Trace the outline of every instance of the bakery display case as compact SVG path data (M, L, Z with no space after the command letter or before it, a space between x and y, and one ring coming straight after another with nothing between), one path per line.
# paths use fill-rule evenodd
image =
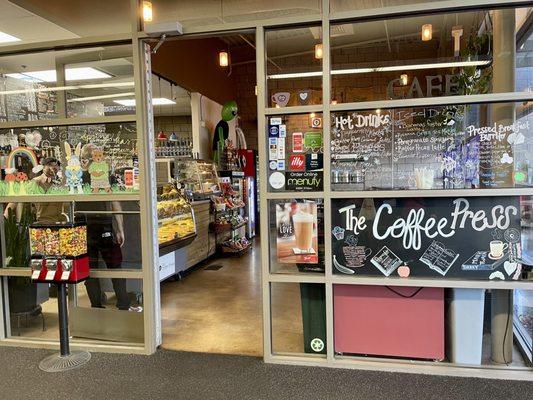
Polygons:
M193 209L187 200L174 189L171 189L158 196L157 210L158 218L158 238L160 255L166 254L188 245L193 241L196 236L196 227Z
M179 183L181 187L189 197L195 200L202 200L207 199L211 196L220 192L218 181L218 176L215 164L213 162L201 160L188 159L186 160L177 160L175 163L175 170L174 174L175 178Z

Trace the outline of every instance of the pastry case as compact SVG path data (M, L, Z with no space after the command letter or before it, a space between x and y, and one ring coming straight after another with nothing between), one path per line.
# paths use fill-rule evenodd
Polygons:
M170 190L165 190L162 194L158 196L157 208L158 220L158 239L160 255L166 254L190 244L196 236L196 227L193 209L187 200L173 188Z
M215 164L210 161L188 159L184 160L178 160L175 163L175 170L174 174L175 178L179 183L187 195L195 200L202 200L207 199L214 194L218 194L220 190L218 182L218 176Z

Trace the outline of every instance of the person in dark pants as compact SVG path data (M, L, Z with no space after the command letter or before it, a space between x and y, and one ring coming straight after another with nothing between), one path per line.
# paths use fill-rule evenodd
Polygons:
M124 243L124 236L122 219L122 215L118 214L92 214L86 214L87 226L87 236L89 261L91 270L99 268L99 262L100 256L108 269L120 269L122 266L122 247ZM117 301L116 305L119 310L130 310L131 302L126 287L126 279L120 278L111 279ZM102 292L100 284L100 279L90 278L84 282L92 307L103 308L102 301ZM121 207L119 202L102 202L86 204L93 212L104 207L110 209L104 211L110 211L121 212Z

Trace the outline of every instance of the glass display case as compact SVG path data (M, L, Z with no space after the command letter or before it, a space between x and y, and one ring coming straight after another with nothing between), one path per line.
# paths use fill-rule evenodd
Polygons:
M191 160L178 160L175 164L175 170L174 174L176 179L187 194L195 200L201 200L209 198L212 194L218 194L220 190L218 183L218 176L215 164L209 161L189 159Z
M172 190L159 196L157 205L158 223L158 241L160 249L160 255L174 251L187 245L196 237L196 227L193 210L188 201L183 197L179 195L177 191Z

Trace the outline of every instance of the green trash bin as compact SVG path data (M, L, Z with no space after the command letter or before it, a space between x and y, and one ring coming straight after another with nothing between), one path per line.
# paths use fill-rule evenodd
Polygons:
M326 354L326 324L325 285L321 284L307 283L300 283L302 310L302 318L304 337L304 349L305 353Z

